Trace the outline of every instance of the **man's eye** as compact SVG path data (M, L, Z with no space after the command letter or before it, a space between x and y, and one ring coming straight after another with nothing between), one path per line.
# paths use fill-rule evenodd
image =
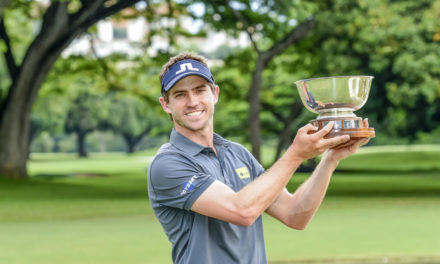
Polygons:
M182 93L179 93L175 94L175 97L182 97L184 95Z

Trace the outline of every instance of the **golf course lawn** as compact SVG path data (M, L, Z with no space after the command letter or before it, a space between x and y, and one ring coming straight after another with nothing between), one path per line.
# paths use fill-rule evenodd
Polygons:
M128 156L124 154L95 154L87 159L79 159L72 155L39 154L32 156L28 166L31 176L30 180L20 181L0 180L0 263L16 264L61 263L65 264L74 263L171 263L171 247L149 205L146 187L146 170L152 154L143 152ZM410 261L415 259L433 263L440 260L440 148L434 147L425 149L401 150L369 147L340 164L340 171L335 173L326 197L320 209L306 230L300 231L289 229L270 217L264 216L265 239L269 261L275 263L297 263L304 261L354 260L353 262L373 259ZM296 174L287 188L292 191L307 178L307 174Z

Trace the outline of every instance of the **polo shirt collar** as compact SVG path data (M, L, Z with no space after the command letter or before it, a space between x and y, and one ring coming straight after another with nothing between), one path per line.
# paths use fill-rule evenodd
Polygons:
M187 138L178 132L173 128L171 132L170 139L170 143L182 151L187 153L193 156L199 153L207 147L205 147ZM219 145L223 146L227 146L229 141L223 138L219 135L215 133L214 134L213 138L214 144L215 146Z
M216 133L214 133L213 140L213 142L215 146L218 145L227 146L229 145L229 141L225 139Z

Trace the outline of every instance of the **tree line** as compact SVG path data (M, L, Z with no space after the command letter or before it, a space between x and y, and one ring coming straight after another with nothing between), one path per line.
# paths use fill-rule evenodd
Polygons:
M188 47L182 39L202 38L210 32L224 32L233 38L245 33L251 45L243 48L221 47L206 55L211 59L223 62L213 67L215 79L221 88L221 99L216 110L215 129L220 133L250 144L255 157L259 160L262 142L271 142L277 149L275 158L280 154L296 132L296 128L314 117L304 109L293 84L296 80L313 77L360 74L375 76L369 100L358 115L368 117L378 133L379 138L402 138L415 142L420 134L437 131L440 120L440 47L440 0L402 1L376 0L372 1L345 1L341 0L309 1L158 1L51 1L48 7L38 7L38 1L9 0L0 4L0 45L3 56L0 73L0 174L13 179L27 176L26 161L31 135L32 112L35 102L59 91L61 98L75 98L98 92L114 95L116 99L109 99L109 106L116 107L116 102L123 104L126 96L142 101L152 114L147 116L164 118L156 107L159 88L157 78L160 67L169 57ZM116 13L122 19L139 16L144 17L150 28L141 45L145 51L158 39L168 42L154 56L146 52L134 59L120 54L105 59L90 54L77 58L60 58L61 53L78 35L87 34L93 35L95 22ZM67 118L66 131L80 131L72 120L86 120L80 113L106 116L106 120L114 120L119 128L123 122L128 122L127 118L118 119L116 111L104 105L107 100L97 99L96 105L91 97L69 101L74 110L71 115L65 106L63 112ZM40 21L41 29L35 33L28 35L13 32L15 20L21 17L21 21ZM179 23L184 18L190 18L202 25L189 31ZM136 113L135 103L128 103L119 108ZM83 65L73 71L65 71L66 65L75 64ZM133 11L126 14L117 13L128 6ZM86 112L80 105L87 102L92 104ZM127 141L136 142L136 137L127 136ZM128 67L117 67L127 61L131 62ZM83 67L90 70L85 79ZM133 132L147 130L131 128Z

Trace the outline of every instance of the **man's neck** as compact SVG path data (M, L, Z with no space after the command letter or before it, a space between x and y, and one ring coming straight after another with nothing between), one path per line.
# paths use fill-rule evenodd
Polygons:
M212 148L215 152L216 151L213 143L213 128L208 127L202 130L194 131L189 130L185 128L179 126L175 126L175 130L187 138L194 142L203 146Z

